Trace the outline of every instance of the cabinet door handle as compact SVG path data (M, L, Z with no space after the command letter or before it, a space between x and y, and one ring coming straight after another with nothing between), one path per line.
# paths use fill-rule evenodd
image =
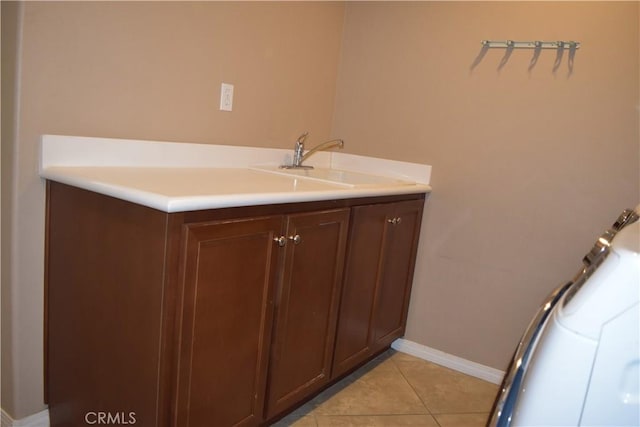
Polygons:
M397 217L396 220L396 224L400 224L402 222L402 218L401 217Z
M389 223L390 223L395 226L401 222L401 218L397 217L393 217L395 218L387 219L388 224Z
M293 241L293 243L297 245L297 244L301 243L302 239L300 235L299 234L295 234L297 235L287 237L289 240Z
M273 240L277 243L279 247L282 247L286 245L286 240L285 236L280 236L278 237L274 237Z

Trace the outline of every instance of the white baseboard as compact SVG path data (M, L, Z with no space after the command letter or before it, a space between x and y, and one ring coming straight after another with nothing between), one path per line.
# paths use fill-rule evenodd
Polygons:
M48 410L44 410L35 414L29 416L18 420L13 420L9 414L5 412L5 410L0 408L0 427L50 427L49 415Z
M0 427L9 427L13 425L13 421L11 417L3 410L5 409L0 409Z
M392 343L392 348L396 350L446 367L484 380L496 384L501 384L505 372L458 357L423 345L401 338Z

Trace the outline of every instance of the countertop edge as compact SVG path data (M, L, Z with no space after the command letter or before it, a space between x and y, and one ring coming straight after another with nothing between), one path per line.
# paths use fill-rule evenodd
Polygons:
M393 195L424 194L431 192L431 186L426 184L405 185L377 187L343 188L328 187L324 190L297 192L261 192L241 194L220 194L192 196L177 196L171 197L160 194L94 180L85 179L74 176L70 176L58 169L54 170L46 168L41 171L40 176L44 179L53 181L120 199L169 213L183 212L199 210L277 204L345 199L367 197L377 197Z

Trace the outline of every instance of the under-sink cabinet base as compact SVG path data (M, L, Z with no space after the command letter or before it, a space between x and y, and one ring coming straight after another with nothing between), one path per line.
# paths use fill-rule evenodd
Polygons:
M261 426L280 418L388 347L404 331L425 194L415 194L169 213L48 180L47 189L45 292L45 385L52 427L85 425L93 413L143 426L175 427Z

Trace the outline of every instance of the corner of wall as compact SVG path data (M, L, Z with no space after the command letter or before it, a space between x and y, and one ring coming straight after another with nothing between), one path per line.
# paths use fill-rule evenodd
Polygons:
M15 193L13 186L15 170L14 166L18 98L19 58L23 6L21 2L2 2L0 11L1 21L2 66L1 79L1 108L2 134L0 174L1 174L1 197L2 213L0 218L2 239L0 251L0 267L1 285L0 289L1 333L0 352L2 376L1 389L1 406L11 413L15 413L14 354L13 336L14 314L12 301L13 297L12 287L13 283L12 253L14 217L13 213ZM2 409L2 425L4 426L9 413Z

